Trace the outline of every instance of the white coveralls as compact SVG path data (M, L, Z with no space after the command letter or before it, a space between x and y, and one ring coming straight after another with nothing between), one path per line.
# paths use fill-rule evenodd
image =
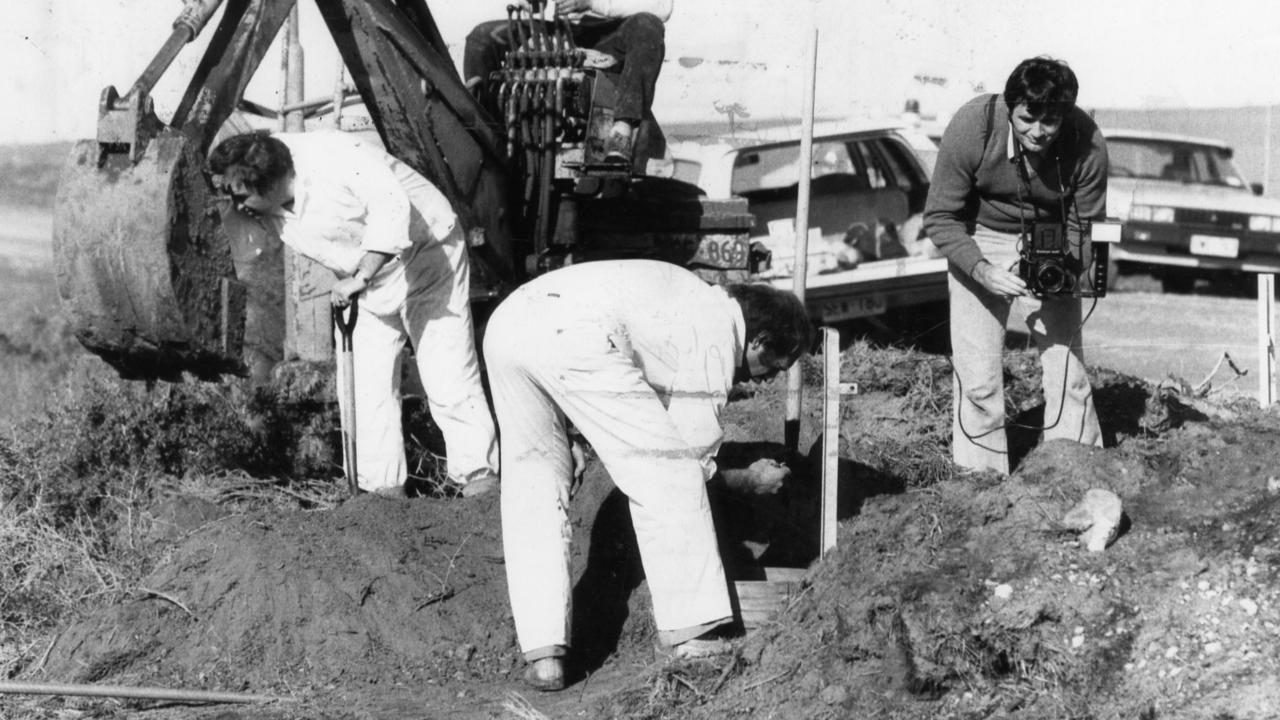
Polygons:
M731 619L732 612L705 486L716 469L713 459L723 438L719 418L744 348L744 320L737 302L682 268L653 260L588 262L558 270L527 283L505 300L488 322L484 350L502 441L502 526L509 590L518 639L528 660L562 654L569 641L571 528L566 515L573 465L566 434L566 418L587 438L619 489L627 495L641 558L650 588L659 638L670 645L685 641Z
M448 201L427 179L381 149L342 131L275 134L290 150L296 171L293 206L275 218L280 236L287 245L345 278L353 275L366 251L394 254L359 296L359 311L352 337L356 414L357 472L359 487L371 492L404 485L407 475L401 420L399 356L406 340L411 342L432 417L441 429L446 445L449 476L461 483L499 472L494 424L481 385L469 301L469 264L464 234Z

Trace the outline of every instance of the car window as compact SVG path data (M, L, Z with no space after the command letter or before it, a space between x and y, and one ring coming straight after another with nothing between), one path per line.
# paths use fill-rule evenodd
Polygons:
M886 168L892 185L907 193L912 213L922 212L928 189L927 175L922 177L918 165L913 162L913 151L902 143L889 138L879 138L870 143L878 162Z
M781 147L742 151L735 159L731 188L732 194L739 194L784 188L798 184L799 145L793 144ZM868 164L863 156L850 154L850 150L844 142L836 141L814 142L811 175L812 179L836 175L859 179L858 184L864 185L868 184Z
M1246 184L1231 158L1230 152L1220 147L1166 140L1131 138L1107 138L1107 145L1111 176L1166 180L1187 183L1217 185L1245 189Z
M869 187L873 189L882 189L889 186L891 176L886 167L884 161L873 153L870 142L862 141L851 141L849 145L851 155L858 158L861 166L864 167Z

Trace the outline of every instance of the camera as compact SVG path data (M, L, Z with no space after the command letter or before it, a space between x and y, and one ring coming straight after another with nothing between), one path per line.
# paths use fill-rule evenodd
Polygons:
M1119 240L1119 223L1082 221L1079 228L1073 228L1064 223L1033 222L1024 236L1020 253L1019 275L1035 297L1066 296L1084 298L1106 296L1109 248L1110 244Z

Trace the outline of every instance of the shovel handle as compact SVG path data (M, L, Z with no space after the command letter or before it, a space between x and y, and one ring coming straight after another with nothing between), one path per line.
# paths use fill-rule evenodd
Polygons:
M358 316L358 297L352 296L348 308L350 312L344 315L344 307L332 306L332 317L334 326L339 330L342 340L341 351L348 352L352 351L352 335Z
M358 488L355 431L356 427L355 394L352 336L358 315L358 298L353 295L347 308L336 306L331 307L332 320L341 337L341 351L339 355L340 374L344 379L339 390L342 395L342 406L341 423L343 442L343 465L349 491L352 497L358 494Z

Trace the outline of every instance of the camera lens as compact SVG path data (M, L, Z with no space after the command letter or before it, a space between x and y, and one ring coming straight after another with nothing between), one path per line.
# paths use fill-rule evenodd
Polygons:
M1042 292L1049 293L1060 293L1070 290L1070 277L1061 263L1045 261L1037 268L1035 276L1036 282Z

